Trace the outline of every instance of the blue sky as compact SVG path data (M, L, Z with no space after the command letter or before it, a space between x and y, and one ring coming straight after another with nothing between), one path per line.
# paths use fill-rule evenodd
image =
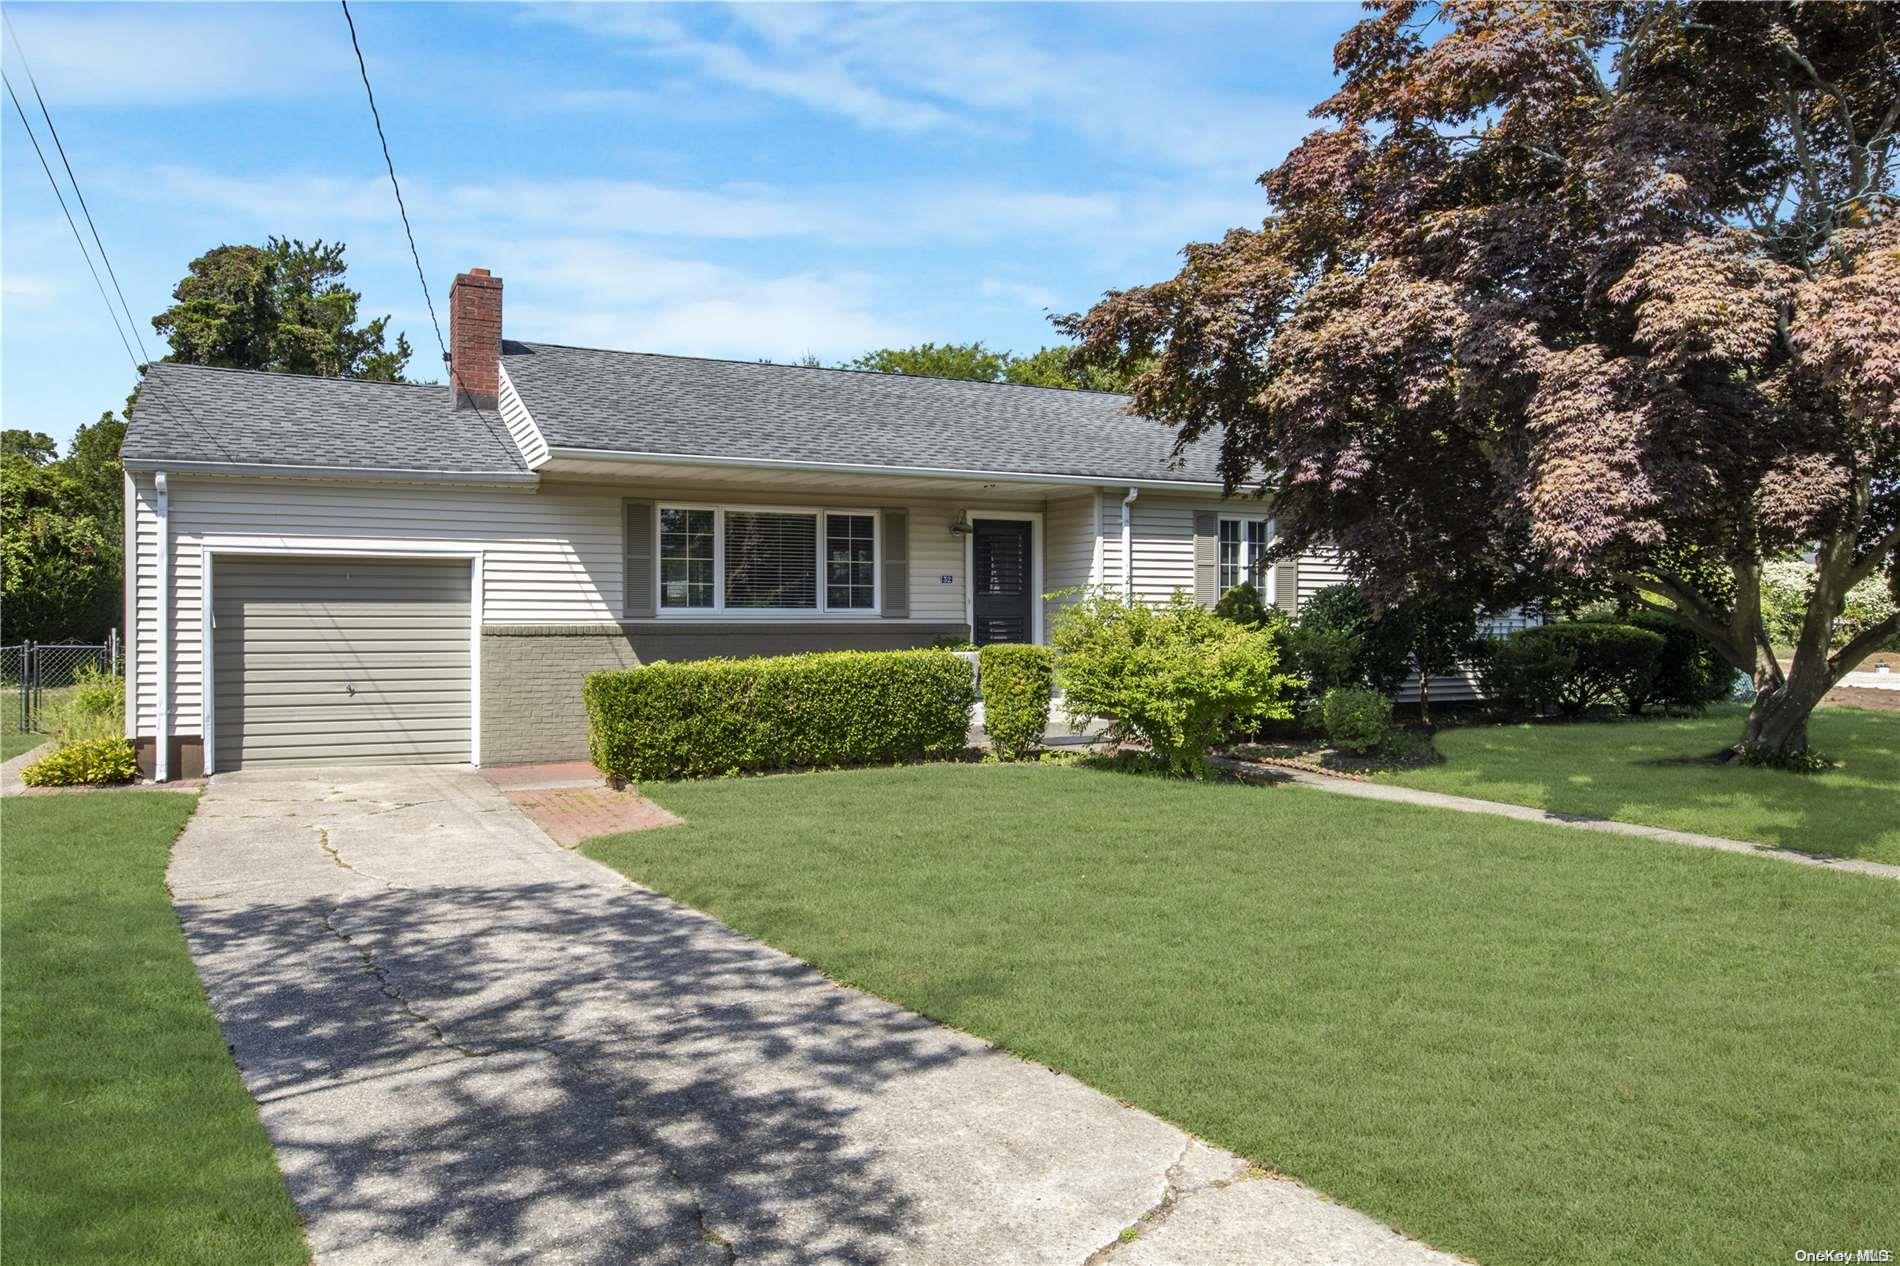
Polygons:
M363 2L352 5L438 311L455 271L484 265L506 279L505 329L513 337L640 350L786 360L811 351L829 363L878 345L972 339L1023 352L1056 340L1044 312L1080 309L1105 290L1171 275L1180 246L1261 218L1265 202L1253 179L1315 125L1305 111L1330 89L1332 42L1358 15L1354 5L602 6L397 5ZM7 5L153 356L166 350L148 324L193 256L220 242L261 242L267 234L343 240L366 314L390 313L416 349L411 375L434 378L439 360L369 118L339 7L303 5ZM0 406L7 425L65 435L123 400L135 378L18 121L7 105L0 191ZM8 42L6 71L23 94L27 84Z

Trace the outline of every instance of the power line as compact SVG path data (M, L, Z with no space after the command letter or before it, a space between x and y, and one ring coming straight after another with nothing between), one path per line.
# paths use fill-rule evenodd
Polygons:
M142 338L138 324L131 314L121 287L69 161L40 91L21 43L8 15L0 7L0 20L3 20L29 79L29 83L62 163L91 232L101 260L104 264L124 315L146 364L152 360Z
M356 31L347 0L340 0L371 111L411 252L442 358L452 377L456 377L454 365L445 345L436 315L395 170Z
M1 74L9 97L31 142L89 269L128 357L137 373L143 373L143 364L133 352L116 312L95 267L61 191L10 81Z

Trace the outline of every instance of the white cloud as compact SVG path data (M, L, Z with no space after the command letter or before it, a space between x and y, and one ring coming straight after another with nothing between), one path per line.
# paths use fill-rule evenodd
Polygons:
M325 11L318 21L316 6L157 6L109 5L96 8L10 4L7 9L40 87L57 111L58 107L139 104L180 105L241 98L283 98L348 81L354 65L340 17ZM10 73L17 67L16 49L8 40L5 56Z
M561 23L644 56L672 63L712 84L781 99L873 130L906 133L942 128L1005 135L1038 126L1059 126L1109 148L1238 178L1264 171L1313 126L1303 105L1259 91L1215 89L1148 47L1093 47L1010 7L753 5L690 10L694 25L645 5L576 6L532 9L527 19Z
M984 278L977 289L983 297L1005 300L1012 304L1040 311L1049 311L1059 306L1060 298L1055 292L1045 287L1027 283L1008 281L995 278Z

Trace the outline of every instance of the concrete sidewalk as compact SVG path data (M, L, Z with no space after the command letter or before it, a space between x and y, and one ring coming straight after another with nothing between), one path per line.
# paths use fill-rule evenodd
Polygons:
M1306 769L1230 758L1214 758L1213 763L1241 776L1270 781L1284 781L1338 795L1508 818L1587 831L1650 839L1890 879L1900 879L1900 865L1822 854L1806 853L1762 844L1590 816L1567 814L1521 805L1416 789L1357 778L1336 777Z
M1451 1263L1449 1258L1060 1075L852 989L552 843L490 784L471 770L410 768L217 775L176 848L168 881L211 1001L275 1146L318 1263L644 1262L1167 1263Z

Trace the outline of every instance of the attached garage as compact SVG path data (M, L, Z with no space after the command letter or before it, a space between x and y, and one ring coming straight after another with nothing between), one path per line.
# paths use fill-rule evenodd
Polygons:
M218 554L211 559L211 746L217 771L264 764L465 763L473 759L474 680L470 560Z

